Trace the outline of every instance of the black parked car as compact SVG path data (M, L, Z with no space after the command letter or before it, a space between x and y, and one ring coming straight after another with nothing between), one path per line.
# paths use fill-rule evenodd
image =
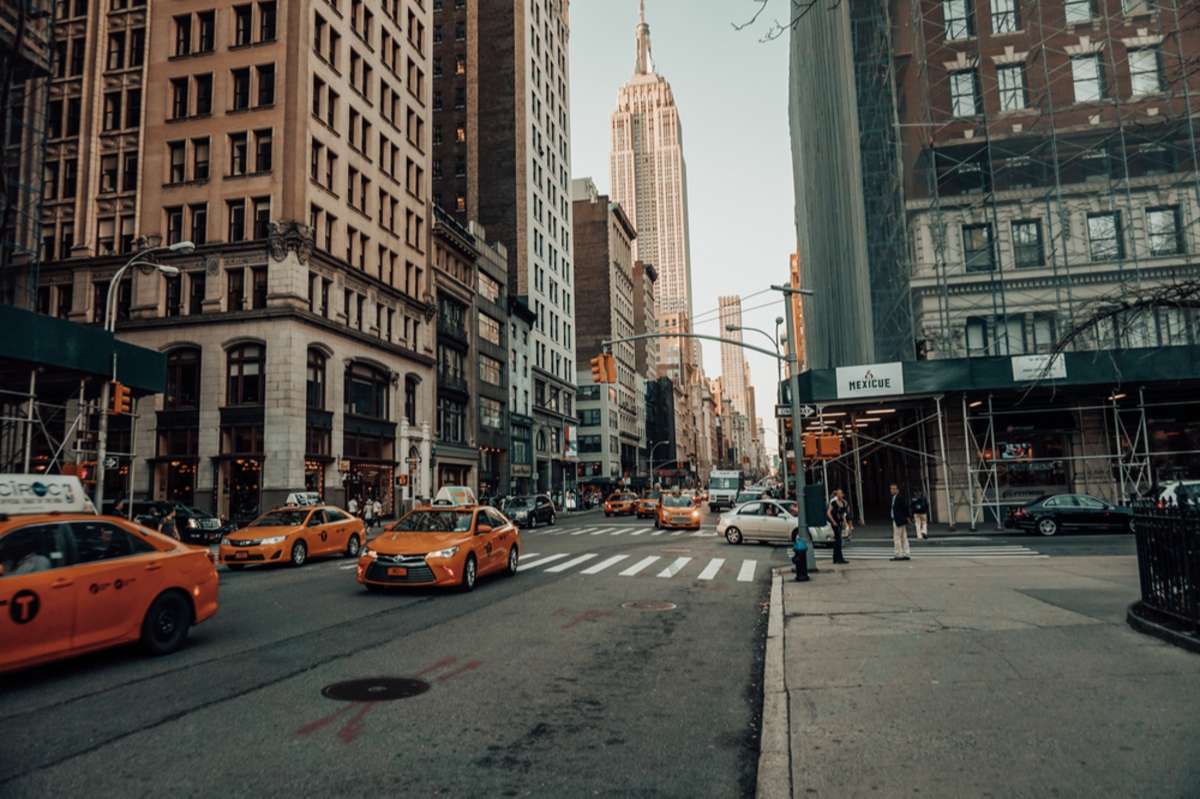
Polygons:
M1117 506L1087 495L1077 494L1056 494L1042 497L1010 511L1004 526L1046 536L1052 536L1060 532L1083 531L1128 533L1133 531L1133 513L1130 508Z
M178 502L148 500L134 500L132 511L132 519L138 523L155 530L159 530L163 520L174 508L176 530L181 540L186 543L204 545L218 542L228 527L217 517ZM128 517L125 499L110 507L106 502L106 512L121 517Z
M514 497L507 502L502 511L516 523L519 528L533 528L541 524L553 525L556 520L556 510L549 496L543 494L535 495Z

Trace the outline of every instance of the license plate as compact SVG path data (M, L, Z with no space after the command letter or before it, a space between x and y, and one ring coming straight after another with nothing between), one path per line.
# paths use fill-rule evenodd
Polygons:
M240 551L233 554L234 559L245 559L249 557L249 553Z
M387 572L387 576L395 576L397 577L406 576L408 571L406 567L388 567Z

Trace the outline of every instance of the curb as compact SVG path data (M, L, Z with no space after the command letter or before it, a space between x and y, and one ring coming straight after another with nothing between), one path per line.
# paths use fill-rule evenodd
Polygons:
M1185 633L1171 626L1159 622L1152 618L1155 614L1147 609L1140 600L1131 604L1128 609L1126 620L1130 627L1141 633L1152 636L1171 644L1200 655L1200 638Z
M790 754L789 705L785 679L784 660L784 640L782 575L776 570L772 576L764 665L762 719L756 789L756 796L770 798L792 796L792 785Z

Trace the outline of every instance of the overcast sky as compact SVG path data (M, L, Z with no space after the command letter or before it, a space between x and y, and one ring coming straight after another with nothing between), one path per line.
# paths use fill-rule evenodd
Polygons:
M776 317L782 315L783 302L772 293L748 296L788 279L789 254L795 250L794 204L787 117L787 40L759 43L762 30L735 32L729 23L746 18L757 5L749 0L646 0L656 70L670 82L680 114L687 171L692 276L697 333L720 335L716 312L718 295L738 294L744 299L744 323L774 333ZM571 124L573 177L592 177L603 194L609 191L610 120L619 87L633 75L638 0L571 0ZM772 386L776 379L775 360L748 351L759 413L769 432L774 429ZM710 377L720 376L720 344L703 341L705 373ZM749 332L747 342L771 347L763 336ZM768 434L768 448L775 450L774 435Z

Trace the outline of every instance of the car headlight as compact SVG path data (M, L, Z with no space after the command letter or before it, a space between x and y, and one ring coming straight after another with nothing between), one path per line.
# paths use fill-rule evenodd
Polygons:
M692 517L695 518L699 518L700 516L700 511L698 510L693 510L692 513Z
M220 541L220 546L231 546L230 541L228 537L223 536Z
M457 545L451 547L428 553L426 557L429 558L436 558L441 559L453 557L461 548Z
M264 538L259 541L259 545L271 545L283 543L286 539L286 536L280 535L282 536L275 536Z
M186 522L186 527L190 529L194 529L198 527L197 521L193 518L188 518Z

